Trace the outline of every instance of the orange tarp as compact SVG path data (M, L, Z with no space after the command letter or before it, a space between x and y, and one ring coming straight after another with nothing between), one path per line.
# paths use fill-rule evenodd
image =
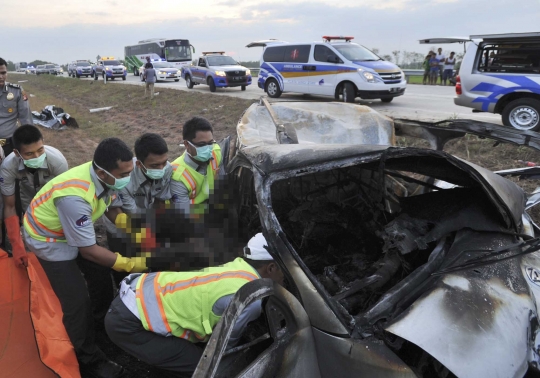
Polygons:
M45 273L33 253L28 254L29 261L28 268L18 268L4 250L0 250L0 378L23 377L47 378L51 377L80 378L79 368L72 344L70 342L62 322L62 312L60 304L52 289Z

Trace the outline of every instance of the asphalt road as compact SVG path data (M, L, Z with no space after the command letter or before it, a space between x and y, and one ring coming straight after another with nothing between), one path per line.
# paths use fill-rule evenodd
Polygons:
M501 115L486 113L473 113L470 108L461 107L454 104L455 90L454 86L439 86L417 85L412 84L407 87L404 95L396 98L389 104L383 103L379 100L364 100L356 99L356 103L369 106L383 114L396 118L412 119L424 121L438 121L453 118L470 119L501 124ZM265 92L258 88L256 82L243 91L238 88L218 88L213 95L232 96L247 99L259 99ZM160 82L155 85L155 91L159 93L159 88L168 88L189 91L196 91L211 94L207 85L198 85L191 89L187 88L184 80L180 78L180 82ZM332 101L331 97L284 93L279 99L292 101L299 100ZM128 74L126 81L119 80L109 81L106 85L144 85L136 75ZM94 80L90 78L73 79L64 74L64 77L70 80ZM104 80L99 80L101 85Z

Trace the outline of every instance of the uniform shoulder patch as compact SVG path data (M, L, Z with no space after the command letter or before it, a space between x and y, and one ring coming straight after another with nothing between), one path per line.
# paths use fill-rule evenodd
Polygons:
M21 88L20 85L11 83L7 83L8 88L9 87L16 88Z

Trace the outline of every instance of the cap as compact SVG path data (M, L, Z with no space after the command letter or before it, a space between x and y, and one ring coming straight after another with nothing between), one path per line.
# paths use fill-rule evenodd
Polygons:
M262 233L258 233L250 239L246 247L244 247L244 257L245 257L251 260L266 261L273 260L273 258L270 254L267 249L268 248L268 244L265 238Z

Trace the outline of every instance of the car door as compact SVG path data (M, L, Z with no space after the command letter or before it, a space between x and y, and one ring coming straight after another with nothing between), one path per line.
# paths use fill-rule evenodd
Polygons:
M191 70L193 76L193 80L198 83L202 83L206 82L204 80L205 74L203 70L206 66L206 62L204 58L202 56L198 61L197 66L193 66Z
M332 49L322 44L315 44L313 54L314 69L312 72L310 83L310 93L322 95L334 95L338 73L339 67L343 62Z
M192 377L199 378L222 377L226 376L249 377L274 377L279 376L316 378L320 376L313 332L307 315L300 303L294 296L281 286L268 279L259 279L246 284L237 292L215 328L195 371ZM245 344L231 348L227 348L228 341L233 327L241 312L249 305L257 300L263 300L263 310L267 320L268 332ZM247 359L240 356L248 354L255 349L257 355Z
M283 63L275 63L283 78L284 87L283 91L288 91L300 93L310 93L310 83L311 77L315 71L316 66L308 63L311 50L311 45L287 45L283 46L284 50L284 54Z

